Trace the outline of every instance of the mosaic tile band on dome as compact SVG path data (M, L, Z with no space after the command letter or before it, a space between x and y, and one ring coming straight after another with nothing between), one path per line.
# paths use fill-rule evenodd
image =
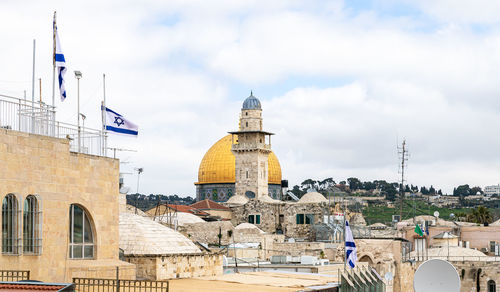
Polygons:
M207 198L215 201L222 202L226 201L235 194L235 155L231 152L232 140L231 135L226 135L212 146L205 154L200 164L198 175L198 182L195 183L196 187L197 200L202 200ZM268 173L269 193L270 197L278 199L281 189L281 177L282 179L281 167L275 154L271 152L268 158Z

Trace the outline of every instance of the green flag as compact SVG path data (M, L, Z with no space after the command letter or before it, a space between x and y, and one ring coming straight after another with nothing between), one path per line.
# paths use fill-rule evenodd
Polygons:
M417 224L414 230L419 236L424 236L423 232L418 224Z

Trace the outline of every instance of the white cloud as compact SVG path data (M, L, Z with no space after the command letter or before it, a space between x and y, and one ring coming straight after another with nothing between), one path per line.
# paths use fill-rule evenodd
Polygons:
M263 103L265 128L277 133L272 144L290 183L300 183L303 179L332 176L337 180L351 176L367 179L397 180L396 143L406 136L411 150L409 181L449 188L458 183L480 184L495 183L494 177L500 175L494 168L500 141L494 134L498 129L498 93L500 89L500 35L496 19L497 4L480 2L477 9L466 2L423 1L417 6L427 17L439 20L433 29L420 30L422 18L410 16L380 16L377 11L354 12L347 1L306 3L299 1L226 1L88 1L75 3L66 1L30 2L5 1L0 4L0 25L5 28L0 33L0 92L21 96L25 88L31 96L31 59L32 39L37 38L37 78L42 78L44 101L50 100L52 72L51 62L52 12L57 9L61 41L69 68L67 76L68 101L58 104L58 120L76 122L76 84L72 71L78 69L84 73L81 81L82 111L88 116L86 126L99 127L99 106L102 95L102 73L107 73L107 104L140 125L140 137L136 140L111 138L112 146L137 149L139 153L120 153L120 157L132 162L122 167L130 173L136 165L146 168L141 180L141 191L159 193L193 194L199 163L206 150L229 130L236 129L240 106L249 89L262 89L256 93ZM488 27L479 32L468 23L479 23ZM136 178L130 175L126 181L135 191ZM288 84L295 79L309 84ZM273 95L267 95L266 88L275 88Z

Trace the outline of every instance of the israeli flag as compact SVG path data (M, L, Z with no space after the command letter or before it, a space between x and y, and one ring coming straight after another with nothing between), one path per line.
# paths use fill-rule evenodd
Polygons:
M55 42L56 44L55 48L54 57L55 66L57 69L57 73L59 89L60 89L61 101L64 101L66 97L66 92L65 87L64 76L67 70L65 62L65 59L60 43L57 30L57 26L54 21Z
M136 136L138 135L138 126L134 124L125 118L120 114L106 107L105 108L105 129L109 131L115 132L121 134Z
M348 222L346 219L345 224L345 242L346 260L350 267L354 268L357 261L357 251L356 247L350 227Z

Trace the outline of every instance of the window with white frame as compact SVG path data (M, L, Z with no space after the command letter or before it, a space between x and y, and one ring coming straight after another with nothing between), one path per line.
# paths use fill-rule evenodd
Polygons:
M39 203L37 197L33 195L28 195L24 201L23 216L23 253L28 254L41 254L41 218L40 220L41 213Z
M19 211L18 202L16 196L12 194L7 194L9 195L5 196L2 202L2 253L7 254L19 254L19 236L18 232L19 216Z
M90 218L88 214L81 206L74 204L70 206L70 235L69 257L73 259L89 259L94 258L94 235L92 226Z

